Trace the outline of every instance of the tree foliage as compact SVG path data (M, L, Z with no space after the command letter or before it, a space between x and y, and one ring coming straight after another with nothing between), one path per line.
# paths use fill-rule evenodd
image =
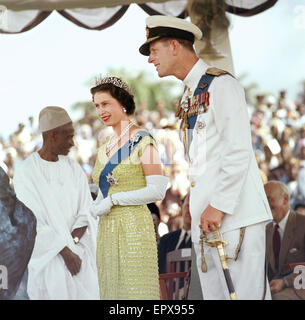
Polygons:
M108 68L105 76L116 76L122 78L131 88L134 94L136 106L143 102L147 104L148 110L155 110L157 105L158 100L164 100L166 104L166 108L170 110L174 110L174 105L183 93L183 87L179 81L158 79L154 80L155 77L150 73L146 71L134 71L123 68L118 69L112 68ZM86 113L93 109L91 101L76 102L71 108L75 110L82 110ZM95 78L91 78L86 84L89 88L95 85Z

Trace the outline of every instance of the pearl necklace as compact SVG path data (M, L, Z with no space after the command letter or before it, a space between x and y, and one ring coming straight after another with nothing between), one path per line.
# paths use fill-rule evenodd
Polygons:
M119 137L118 137L111 143L110 143L114 135L111 136L106 146L106 153L109 154L109 153L114 147L121 139L129 130L134 124L135 126L135 122L131 121L127 127L123 130Z

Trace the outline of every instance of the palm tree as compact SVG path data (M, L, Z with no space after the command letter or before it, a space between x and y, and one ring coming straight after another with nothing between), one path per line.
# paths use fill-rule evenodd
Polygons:
M147 104L148 110L155 110L159 99L165 100L167 110L174 110L175 103L180 97L182 95L183 89L182 85L177 81L177 82L170 80L160 80L158 79L154 81L154 76L146 71L130 71L123 68L118 69L112 68L107 68L107 75L117 76L123 79L132 89L137 107L144 101ZM73 110L83 110L84 113L88 114L95 112L91 101L76 102L72 107ZM94 86L94 77L85 84L89 87Z

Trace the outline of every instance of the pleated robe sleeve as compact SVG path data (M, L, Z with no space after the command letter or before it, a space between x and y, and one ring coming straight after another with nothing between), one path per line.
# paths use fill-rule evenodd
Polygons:
M35 269L38 274L67 244L67 241L61 232L57 229L53 227L44 211L44 203L39 196L39 182L35 182L26 166L21 166L16 169L13 181L15 190L18 196L27 206L31 208L37 220L37 232L36 243L31 261L31 265L35 266Z

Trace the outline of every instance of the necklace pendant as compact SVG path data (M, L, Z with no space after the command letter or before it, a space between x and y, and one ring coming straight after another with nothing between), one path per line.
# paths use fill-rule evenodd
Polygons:
M122 132L119 137L117 137L113 143L110 143L113 136L111 136L106 146L106 153L109 154L112 149L116 146L121 139L129 130L129 129L136 123L132 121L132 123L131 121Z

